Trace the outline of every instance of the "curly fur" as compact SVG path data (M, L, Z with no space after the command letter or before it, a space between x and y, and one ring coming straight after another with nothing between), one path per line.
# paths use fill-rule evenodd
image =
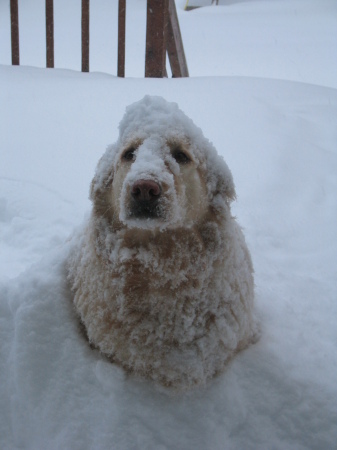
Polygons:
M256 339L256 326L253 314L254 287L252 262L242 232L230 212L230 202L235 196L234 184L229 169L200 131L176 106L161 99L148 97L129 108L120 126L120 135L116 144L109 147L99 163L91 186L92 214L83 231L74 238L74 247L68 262L69 276L74 294L74 305L84 325L90 342L126 369L157 381L167 386L186 388L205 383L207 379L222 371L231 357ZM161 186L163 214L157 219L131 218L130 188L135 179L145 177L155 180ZM188 155L188 162L179 163L173 158L177 148ZM125 161L125 149L135 149L132 161Z

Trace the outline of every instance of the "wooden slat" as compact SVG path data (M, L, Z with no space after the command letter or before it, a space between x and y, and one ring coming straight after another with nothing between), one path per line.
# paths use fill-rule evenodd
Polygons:
M19 50L19 29L18 6L18 0L10 0L10 5L11 27L11 41L12 61L12 65L19 65L20 63Z
M167 0L147 0L147 20L146 43L145 70L145 77L154 77L161 78L166 75L166 40L167 18Z
M118 17L118 64L117 73L118 77L125 77L125 34L126 30L125 29L126 7L126 0L119 0Z
M89 72L89 0L82 0L82 19L81 23L82 29L82 72Z
M54 68L54 23L53 4L53 0L46 0L45 4L46 12L46 68Z
M173 77L188 77L189 75L183 44L174 0L168 0L168 19L167 42L167 50Z

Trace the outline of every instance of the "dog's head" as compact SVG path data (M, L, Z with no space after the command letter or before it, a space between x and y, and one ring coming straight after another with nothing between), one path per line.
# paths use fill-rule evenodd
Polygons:
M162 229L173 227L188 227L201 220L211 209L220 213L235 196L235 191L232 176L226 164L200 130L178 107L175 103L169 103L160 97L146 96L140 101L128 107L119 127L119 137L117 142L108 148L98 164L91 188L91 196L96 216L107 218L116 228L125 227L131 228Z

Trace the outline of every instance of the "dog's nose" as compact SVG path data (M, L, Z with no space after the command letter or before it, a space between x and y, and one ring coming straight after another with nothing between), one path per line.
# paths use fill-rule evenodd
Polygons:
M152 180L137 180L132 187L131 194L135 200L144 201L153 201L158 199L161 193L161 189L158 183Z

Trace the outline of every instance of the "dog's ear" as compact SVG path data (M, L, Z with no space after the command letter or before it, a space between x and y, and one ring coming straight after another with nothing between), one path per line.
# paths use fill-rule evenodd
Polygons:
M215 199L220 197L223 201L224 199L227 205L232 201L236 199L236 194L235 187L232 174L226 163L223 159L216 154L212 159L211 155L213 155L209 151L208 168L208 178L209 188L213 198Z
M97 164L95 174L91 184L89 197L94 203L97 198L101 196L109 185L111 185L113 180L114 174L114 161L117 149L118 149L117 143L108 146L105 152L100 159Z
M234 183L232 175L230 171L228 169L228 172L225 177L221 176L218 180L217 187L217 189L221 196L225 198L227 202L231 202L235 200L236 198L236 192Z
M100 190L97 188L97 184L96 175L91 182L90 187L89 196L89 198L94 204L96 199L100 194Z
M203 137L203 150L201 153L201 162L204 157L204 168L207 178L208 192L211 199L215 200L215 203L221 203L224 201L228 205L234 200L236 199L236 192L232 174L222 155L218 152L212 143Z
M90 188L90 192L89 197L93 204L94 209L96 216L102 216L106 213L107 209L111 208L109 200L111 198L111 194L113 177L113 170L111 173L104 177L99 177L97 171L91 183Z
M217 217L223 217L224 214L225 218L229 212L230 214L230 203L236 199L236 195L235 188L231 175L230 178L222 176L218 176L217 179L216 186L211 197L211 207L214 208L214 213L215 211Z

